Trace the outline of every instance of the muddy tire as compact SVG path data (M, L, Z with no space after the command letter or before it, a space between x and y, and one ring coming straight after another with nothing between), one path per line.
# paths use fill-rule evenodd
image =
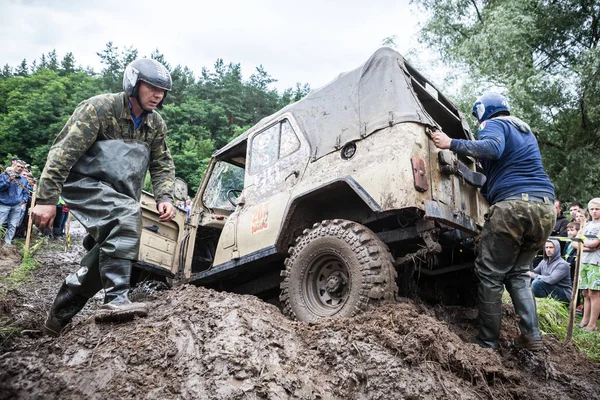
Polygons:
M329 317L351 317L387 301L394 301L397 296L396 273L391 255L386 245L369 229L357 223L345 220L325 220L304 231L296 240L295 246L289 249L290 256L285 261L285 269L282 273L283 280L280 286L281 290L280 301L285 315L300 321L314 321Z
M133 302L141 302L155 298L155 293L159 291L168 290L170 286L163 282L154 280L148 280L150 281L145 281L138 284L134 287L130 289L128 296L129 300Z

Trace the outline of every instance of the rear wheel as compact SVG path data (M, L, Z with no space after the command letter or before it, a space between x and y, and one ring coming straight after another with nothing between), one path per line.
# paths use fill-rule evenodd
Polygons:
M394 301L397 295L396 274L392 258L386 245L369 229L357 223L345 220L325 220L304 231L302 235L297 238L295 246L290 248L290 257L285 260L285 269L282 273L281 293L280 298L284 313L291 318L303 321L312 321L329 317L349 317L374 307L385 301Z

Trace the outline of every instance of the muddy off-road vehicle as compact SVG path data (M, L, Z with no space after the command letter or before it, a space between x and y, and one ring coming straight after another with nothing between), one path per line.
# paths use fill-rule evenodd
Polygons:
M467 124L456 108L395 51L383 47L358 69L340 75L330 83L266 118L214 154L194 201L188 222L181 212L174 222L159 223L152 197L146 194L142 200L144 223L139 266L145 271L181 282L189 282L218 289L260 295L266 298L278 295L285 315L305 321L334 316L350 316L397 297L399 286L403 291L414 290L428 300L448 303L469 303L473 298L474 239L480 229L488 205L478 190L486 178L478 171L475 160L437 149L428 134L437 127L454 138L473 139Z

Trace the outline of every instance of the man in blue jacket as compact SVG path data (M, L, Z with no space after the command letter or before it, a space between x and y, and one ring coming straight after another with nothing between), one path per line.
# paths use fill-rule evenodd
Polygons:
M528 275L533 279L532 284L533 295L538 298L552 297L557 300L568 303L571 299L572 285L570 274L570 264L561 257L560 246L558 240L548 240L545 246L543 259L533 271L529 271Z
M0 174L0 227L8 220L8 228L5 235L3 244L10 244L13 238L21 217L22 212L28 199L29 195L27 188L28 182L26 178L21 175L26 165L21 161L17 161L12 171L6 172Z
M510 114L510 107L505 97L497 93L487 91L473 105L473 114L479 121L479 136L477 141L452 139L440 131L433 132L432 139L438 148L451 150L460 155L470 156L481 160L488 180L481 191L491 205L482 230L475 267L479 282L478 294L480 327L476 342L483 347L498 349L501 323L501 298L505 285L511 296L516 312L520 317L519 327L521 334L515 342L515 346L536 351L542 349L543 345L539 329L535 303L530 285L529 266L537 251L543 247L556 222L556 211L553 205L554 197L554 188L543 168L537 140L526 123Z

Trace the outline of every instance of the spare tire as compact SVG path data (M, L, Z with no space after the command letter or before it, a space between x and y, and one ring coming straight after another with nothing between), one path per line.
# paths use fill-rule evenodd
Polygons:
M281 290L280 301L285 315L300 321L313 321L330 317L350 317L377 306L382 302L395 300L398 292L396 281L397 275L389 249L371 230L357 223L346 220L325 220L304 231L296 240L295 246L289 249L289 257L285 261L285 269L282 273L283 280L280 286Z

